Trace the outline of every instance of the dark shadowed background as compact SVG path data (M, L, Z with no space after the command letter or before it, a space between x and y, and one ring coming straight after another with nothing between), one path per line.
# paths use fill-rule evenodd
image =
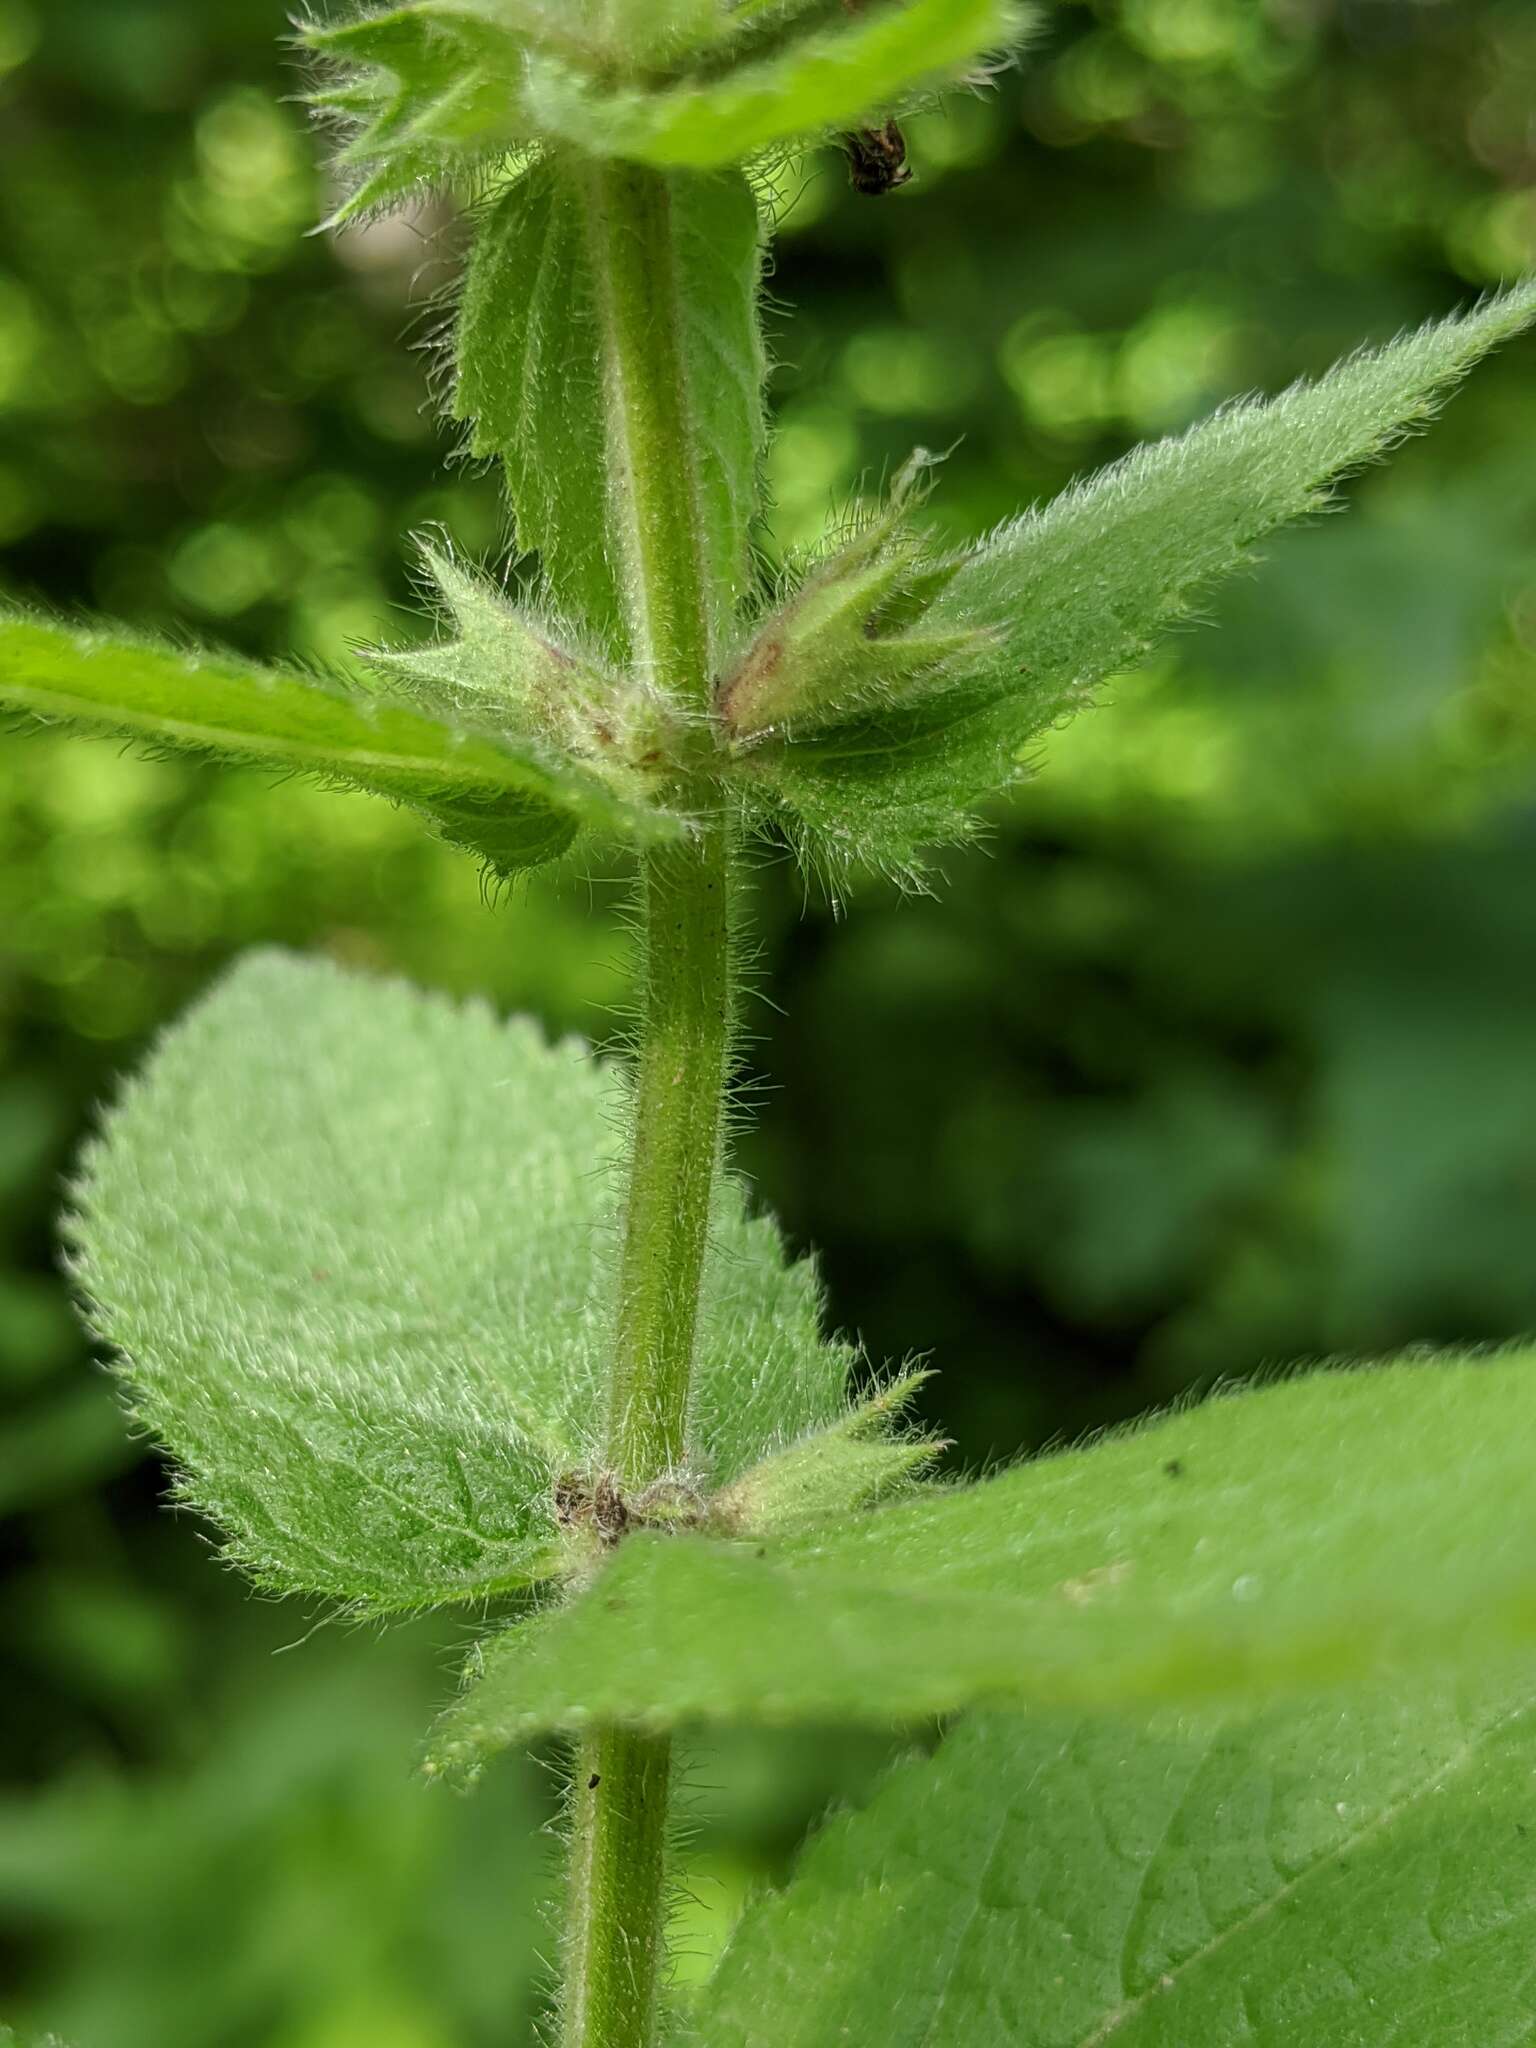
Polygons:
M1292 537L1192 635L1041 751L1041 774L926 902L871 888L837 922L780 863L761 869L748 1169L798 1245L820 1249L834 1318L879 1357L932 1354L932 1407L972 1467L1278 1359L1500 1338L1536 1328L1536 348L1527 341L1481 371L1435 434L1350 491L1352 514ZM161 1510L162 1471L128 1439L67 1309L50 1222L91 1105L234 951L260 941L318 948L608 1037L628 986L620 874L529 888L490 911L474 868L384 805L37 732L0 735L0 1490L6 1787L0 1794L0 2013L94 2048L493 2048L537 1985L550 1777L508 1764L466 1803L412 1780L417 1733L448 1689L459 1624L352 1633L253 1599L208 1561L205 1532ZM1273 387L1536 265L1536 9L1523 0L1077 0L997 90L911 124L916 184L878 204L851 196L835 154L785 174L775 276L775 541L809 540L829 507L922 444L953 449L933 509L966 534L1240 391ZM358 640L411 634L408 530L439 521L472 553L495 554L504 529L496 479L449 468L416 353L457 246L448 211L311 240L324 197L281 37L283 0L0 0L0 592L274 653L344 664ZM879 1766L882 1746L851 1738L720 1741L700 1757L683 1975L703 1969L747 1885L781 1868L817 1808Z

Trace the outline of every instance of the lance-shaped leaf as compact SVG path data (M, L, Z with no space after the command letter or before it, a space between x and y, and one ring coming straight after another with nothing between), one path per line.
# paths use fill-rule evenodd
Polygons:
M607 1717L661 1727L696 1718L895 1722L999 1698L1039 1705L1264 1698L1280 1690L1536 1647L1536 1512L1528 1477L1536 1446L1536 1354L1527 1349L1494 1362L1416 1363L1316 1376L1222 1399L1102 1443L785 1540L732 1545L690 1535L631 1537L588 1594L496 1639L484 1653L483 1674L445 1719L435 1755L458 1769L534 1732Z
M1536 284L1529 283L1474 310L1345 361L1318 383L1298 385L1272 401L1236 404L1179 438L1149 446L990 536L936 595L925 618L925 631L975 634L976 659L952 665L948 688L912 701L898 693L869 715L747 752L737 764L743 790L812 860L837 874L860 865L920 873L923 846L968 837L976 828L976 805L1020 776L1032 742L1087 702L1104 679L1142 659L1160 636L1190 617L1218 580L1248 565L1266 533L1327 507L1334 479L1374 459L1424 421L1477 359L1536 318Z
M480 856L503 875L562 854L584 826L626 837L670 834L681 829L679 821L623 803L596 778L528 735L520 741L439 723L410 710L299 672L266 669L225 654L188 651L110 628L75 629L34 615L0 615L0 712L68 722L154 747L182 749L230 761L310 773L408 805L448 839Z
M85 1157L70 1234L93 1325L119 1357L134 1414L175 1456L185 1494L222 1529L231 1556L265 1585L385 1610L492 1596L558 1571L569 1561L560 1508L578 1474L601 1469L616 1202L613 1160L626 1110L624 1082L573 1040L549 1047L534 1025L273 952L251 957L164 1039ZM774 1225L747 1217L739 1186L722 1190L702 1302L687 1481L702 1490L725 1484L790 1437L837 1420L851 1356L819 1336L820 1289L809 1265L787 1266Z
M607 89L580 67L547 60L531 66L525 97L529 118L541 130L582 148L671 167L703 169L737 162L770 148L862 124L914 92L954 83L987 56L1019 42L1030 15L1013 0L869 0L869 4L837 13L823 26L796 27L770 54L748 55L734 66L660 87Z
M1507 1683L1376 1695L1269 1715L1244 1725L1134 1726L1048 1714L976 1717L948 1735L935 1758L898 1766L864 1811L836 1820L811 1844L787 1888L752 1905L675 2040L709 2048L837 2048L877 2032L883 2048L1209 2048L1240 2042L1325 2048L1405 2048L1405 2043L1514 2048L1532 2035L1532 1926L1536 1916L1536 1672Z
M664 459L680 466L711 603L710 635L722 644L749 578L748 530L756 511L763 424L763 354L758 322L761 229L753 192L738 174L670 179L665 194L669 246L658 273L647 276L645 319L671 336L678 373L675 444L638 453L609 277L595 245L606 217L603 168L562 156L543 161L513 183L482 222L465 282L459 326L456 413L471 424L471 450L503 461L521 547L538 552L555 609L616 658L632 652L627 623L643 605L636 597L645 542L632 478L643 459Z

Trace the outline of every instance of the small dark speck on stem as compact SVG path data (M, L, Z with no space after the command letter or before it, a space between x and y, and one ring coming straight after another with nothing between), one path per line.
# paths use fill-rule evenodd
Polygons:
M1181 1460L1175 1458L1167 1461L1163 1468L1166 1475L1173 1480L1184 1476L1185 1468Z
M587 1790L594 1790L600 1785L601 1779L600 1774L594 1772L589 1777L587 1784Z

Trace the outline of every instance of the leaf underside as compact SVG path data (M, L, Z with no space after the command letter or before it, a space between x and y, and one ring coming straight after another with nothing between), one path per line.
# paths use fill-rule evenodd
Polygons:
M771 54L750 55L734 67L655 88L607 89L578 65L552 61L531 66L524 98L533 126L577 147L663 166L698 170L734 163L802 139L858 126L916 92L953 84L984 56L1018 44L1031 14L1012 0L905 0L905 4L849 10L806 34L794 34Z
M623 387L593 243L594 211L602 206L598 172L560 154L535 165L512 183L483 218L466 273L458 328L455 415L468 423L471 452L503 463L520 548L537 552L555 610L620 660L630 653L627 634L631 496L618 426ZM657 301L676 307L686 445L673 452L689 474L697 547L714 603L713 636L722 645L749 579L748 534L758 506L758 473L764 438L764 358L758 318L762 228L752 190L738 173L667 181L676 275L656 282Z
M695 170L723 167L872 119L912 96L974 76L977 62L1018 43L1031 15L1017 0L870 0L855 10L836 0L724 8L714 0L660 6L647 0L626 7L528 4L528 0L420 0L340 24L309 26L302 41L333 75L309 96L321 119L342 128L336 159L347 188L333 222L399 204L424 186L471 182L484 168L532 146L571 144L585 153Z
M935 1758L898 1767L863 1812L834 1821L806 1852L789 1887L752 1905L676 2040L706 2048L834 2048L877 2032L883 2048L1274 2048L1517 2048L1536 2021L1536 1673L1517 1682L1358 1696L1274 1712L1239 1726L1184 1721L1150 1727L1053 1713L971 1718L945 1739Z
M967 662L946 686L797 740L744 751L739 762L750 809L788 836L809 862L834 876L870 866L908 876L921 873L924 848L973 835L978 803L1018 778L1039 736L1083 707L1107 678L1141 661L1162 635L1191 616L1219 580L1253 563L1258 542L1278 527L1326 508L1335 479L1377 458L1426 419L1479 357L1536 319L1536 283L1528 283L1474 310L1345 361L1314 385L1301 384L1272 400L1235 404L1181 437L1148 446L995 532L954 575L926 612L925 632L980 635L991 653Z
M188 651L111 629L73 628L31 614L0 615L0 713L69 723L152 747L179 750L286 772L303 772L400 802L422 815L442 836L478 855L503 875L562 855L584 826L628 836L643 822L576 767L530 742L522 751L500 736L456 729L394 704L295 671L269 670L224 654Z
M486 1597L548 1576L562 1561L553 1492L563 1474L596 1465L602 1424L616 1198L613 1164L627 1112L623 1082L574 1040L549 1047L533 1025L279 953L252 955L164 1039L85 1157L70 1235L93 1326L118 1354L133 1410L183 1468L185 1494L225 1532L230 1555L265 1585L383 1610ZM786 1440L841 1416L851 1354L819 1337L819 1285L809 1264L788 1266L772 1222L750 1219L735 1182L721 1190L702 1309L688 1477L721 1486Z
M987 1701L1078 1707L1211 1700L1262 1701L1274 1694L1536 1647L1536 1505L1528 1479L1536 1448L1536 1351L1490 1359L1328 1371L1209 1402L1100 1444L1026 1464L974 1487L925 1494L832 1529L757 1545L639 1534L627 1540L590 1592L494 1639L476 1659L481 1674L444 1718L433 1751L439 1767L459 1771L538 1732L609 1718L661 1728L699 1719L897 1723Z

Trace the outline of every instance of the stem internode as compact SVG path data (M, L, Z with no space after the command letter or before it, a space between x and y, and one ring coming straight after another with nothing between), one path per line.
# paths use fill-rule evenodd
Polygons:
M641 870L642 998L606 1437L606 1461L622 1489L635 1492L685 1463L689 1396L729 1061L731 831L717 818L702 821L688 839L647 852ZM653 171L618 163L582 167L604 338L610 460L605 486L623 543L627 624L635 665L685 709L703 718L710 693L709 604L696 519L695 460L682 355L669 180ZM562 2048L653 2048L665 1959L666 1834L671 1768L670 1739L612 1725L594 1730L575 1753Z

